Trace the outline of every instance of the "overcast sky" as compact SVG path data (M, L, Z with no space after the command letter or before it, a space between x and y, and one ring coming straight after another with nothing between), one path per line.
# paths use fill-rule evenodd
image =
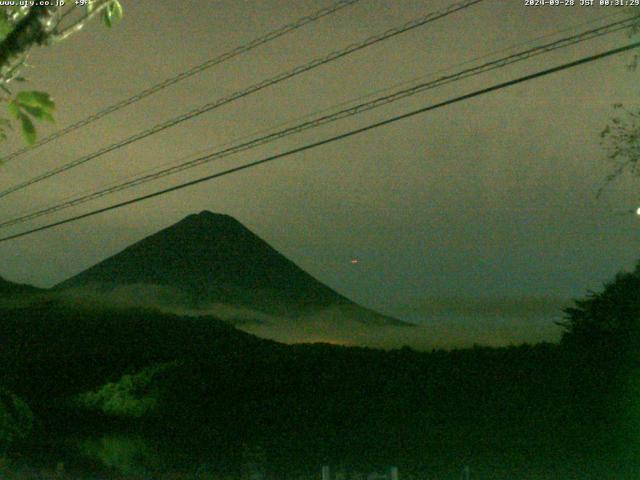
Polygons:
M232 215L311 274L360 303L395 315L432 297L572 297L599 286L622 268L630 268L639 257L638 216L618 214L640 203L640 181L624 179L611 185L599 200L594 195L611 169L598 139L617 102L638 106L638 74L625 69L630 53L596 62L422 115L350 139L142 203L0 245L0 275L14 281L49 287L185 216L205 209ZM82 190L90 190L141 171L179 159L257 131L398 83L429 75L479 56L615 13L615 7L526 7L523 0L488 0L476 6L367 49L202 116L0 200L2 220L50 204ZM29 87L50 92L58 103L57 126L40 126L40 133L48 133L332 2L303 0L160 0L124 1L125 19L110 31L97 22L59 45L35 50L30 58ZM0 188L5 188L207 102L430 11L448 6L452 1L400 0L366 0L222 65L215 67L57 141L0 167ZM372 112L60 213L46 220L58 219L274 153L485 86L630 42L624 33L589 42L429 92ZM1 146L6 153L22 145L20 138Z

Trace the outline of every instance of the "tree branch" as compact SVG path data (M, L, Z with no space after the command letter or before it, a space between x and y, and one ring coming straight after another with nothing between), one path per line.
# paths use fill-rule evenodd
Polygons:
M42 44L46 41L50 33L45 26L47 18L55 7L38 5L33 5L27 14L6 37L0 44L0 71L10 64L13 59L29 50L33 45Z
M51 39L55 41L60 41L82 29L85 23L95 16L102 12L113 0L100 0L96 1L96 5L92 11L85 14L71 25L65 28L61 31L52 32Z

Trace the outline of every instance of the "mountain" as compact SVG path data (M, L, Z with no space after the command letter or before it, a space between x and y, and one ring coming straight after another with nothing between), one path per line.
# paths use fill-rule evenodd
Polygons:
M402 322L361 307L311 276L281 254L231 216L204 211L187 217L179 222L148 237L56 286L57 290L86 287L106 292L129 286L143 285L159 287L166 293L168 288L175 298L185 297L190 305L224 304L281 315L296 316L329 308L339 308L358 321L397 325Z
M8 281L1 277L0 278L0 295L5 295L24 294L35 293L41 291L41 290L35 287L25 284L20 284Z

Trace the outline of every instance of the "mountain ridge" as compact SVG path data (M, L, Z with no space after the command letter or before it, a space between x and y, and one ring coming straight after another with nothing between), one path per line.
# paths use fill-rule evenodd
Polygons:
M33 293L43 291L38 288L31 285L18 283L7 280L0 275L0 294L27 293Z
M148 236L55 286L55 291L87 287L109 292L117 287L143 284L174 288L188 296L193 305L205 306L209 303L220 303L251 308L263 312L292 316L303 315L307 312L337 307L342 308L359 321L387 324L405 324L399 320L378 313L357 304L311 276L231 216L204 210L197 214L191 214L174 224Z

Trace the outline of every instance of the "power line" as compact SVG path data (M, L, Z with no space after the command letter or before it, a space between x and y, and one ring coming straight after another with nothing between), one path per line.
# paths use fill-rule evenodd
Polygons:
M118 142L102 148L95 152L39 175L0 192L1 198L34 184L69 170L110 152L155 134L241 98L245 97L273 85L346 56L350 54L393 37L470 7L485 0L465 0L440 11L427 14L404 24L368 38L363 41L349 45L343 49L336 51L273 77L262 81L247 88L212 102L138 133Z
M640 41L631 44L613 49L554 67L523 76L515 79L488 87L396 116L319 141L302 146L252 162L180 184L158 191L65 219L19 233L0 238L0 242L4 242L58 226L69 223L156 197L201 183L264 164L288 156L341 140L427 112L518 84L591 62L640 47Z
M523 46L530 45L538 41L587 25L621 15L628 17L626 12L618 12L606 15L560 29L549 31L542 35L487 53L472 58L418 77L389 85L351 99L343 101L279 123L273 126L260 129L251 133L238 136L221 144L217 143L175 160L145 169L99 186L98 188L106 188L119 185L123 182L132 179L138 178L142 175L152 172L156 172L161 167L175 166L181 164L189 159L211 151L215 147L224 147L232 145L237 142L243 141L268 132L274 132L283 127L295 124L295 123L336 109L360 101L370 98L382 93L391 91L400 87L411 85L428 78L434 78L438 74L448 72L460 67L479 61L504 52L510 51ZM67 201L95 192L95 189L88 189L82 192L69 195L59 200Z
M244 45L239 46L178 74L162 81L130 97L109 106L91 115L49 135L39 140L31 146L24 147L13 152L1 160L5 162L9 161L72 132L88 125L108 115L124 108L179 82L249 51L294 31L306 25L354 4L361 0L340 0L332 5L321 9L255 39Z
M146 174L141 175L131 180L119 183L88 194L73 198L55 205L2 222L0 228L4 228L15 225L63 210L111 194L127 189L216 160L263 145L288 136L374 109L437 87L484 73L552 51L628 28L633 20L626 19L593 29L519 52L449 75L443 76L431 81L418 84L332 113L238 144L198 158Z

